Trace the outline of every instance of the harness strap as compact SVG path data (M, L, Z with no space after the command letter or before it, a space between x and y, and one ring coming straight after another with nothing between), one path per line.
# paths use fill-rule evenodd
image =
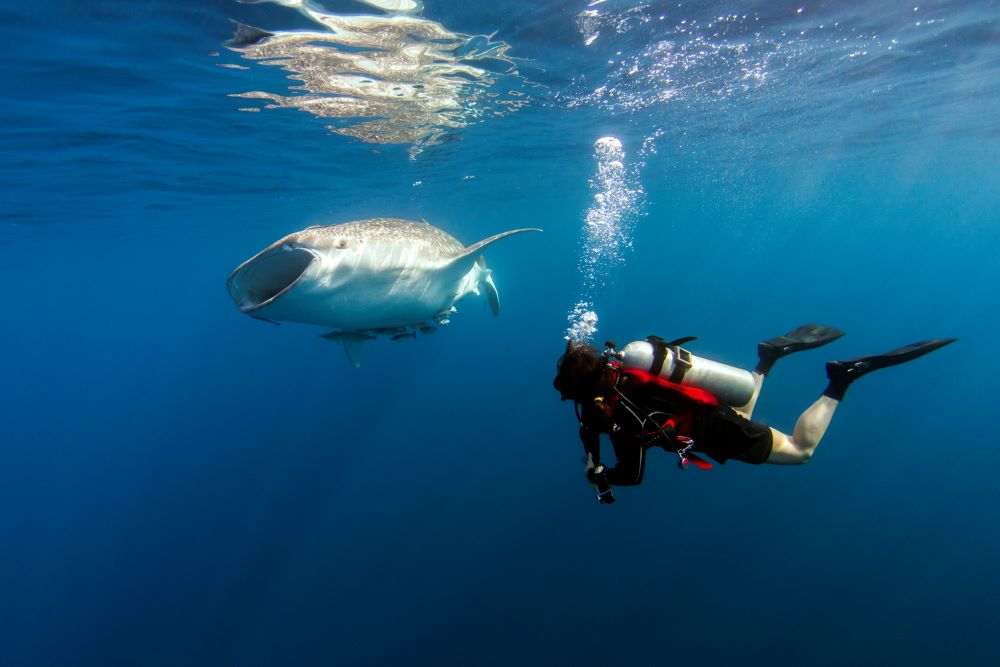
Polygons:
M653 362L649 367L649 372L655 375L659 375L663 370L663 364L667 359L667 346L662 343L659 344L653 343Z
M692 367L691 353L679 345L696 339L696 337L690 336L677 339L668 343L658 336L650 335L646 340L653 346L653 357L649 372L657 377L661 374L668 350L672 352L674 357L674 366L668 381L675 384L680 384L688 370Z
M653 346L653 354L652 361L649 372L655 376L659 376L662 370L666 358L667 346L661 338L654 336L648 336L647 341Z
M687 371L692 367L691 353L683 348L676 346L673 349L675 361L674 368L668 380L675 384L680 384Z
M630 413L644 426L647 419L654 425L655 431L639 434L640 457L644 455L646 449L662 440L667 440L661 446L666 450L675 452L678 457L678 464L682 469L692 462L700 469L707 470L712 468L712 464L699 457L691 451L695 446L695 440L687 433L696 432L701 421L701 415L691 414L685 419L680 415L663 413L667 418L662 424L649 413L644 419L630 408L630 404L639 410L617 387L617 378L614 387L617 395L613 399L616 405L623 403ZM677 392L689 399L707 406L717 405L717 399L703 390L671 383L657 375L635 369L624 370L624 375L630 376L641 383L650 382ZM686 364L685 369L690 367L690 360L685 358ZM686 356L691 356L685 349ZM615 425L614 430L619 430Z

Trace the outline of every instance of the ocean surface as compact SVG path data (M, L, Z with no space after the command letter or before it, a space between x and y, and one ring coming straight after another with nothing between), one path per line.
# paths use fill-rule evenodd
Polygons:
M993 1L467 1L383 2L43 0L0 4L0 285L0 665L1000 665L996 604L1000 589L1000 448L991 423L998 394L1000 314L1000 3ZM756 363L756 343L810 321L837 326L848 334L828 347L782 359L768 379L754 417L787 431L825 386L824 363L940 336L961 339L928 357L863 378L851 389L812 461L805 467L728 465L680 471L667 453L652 451L642 487L618 489L616 505L600 506L584 478L575 416L550 385L567 335L587 340L695 337L693 353L747 369ZM230 270L277 239L302 227L384 216L425 219L467 244L511 228L541 227L487 249L503 308L498 319L470 295L446 327L405 344L372 341L358 370L317 326L260 323L240 313L225 290Z

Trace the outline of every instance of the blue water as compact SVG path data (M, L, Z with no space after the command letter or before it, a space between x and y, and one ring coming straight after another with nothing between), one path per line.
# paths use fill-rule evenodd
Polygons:
M4 303L0 342L0 665L695 665L997 664L996 601L1000 589L996 436L991 424L1000 368L995 357L1000 297L1000 2L605 2L426 2L419 17L508 47L482 90L527 103L495 116L464 100L436 141L379 144L330 131L360 121L326 118L237 94L303 95L289 73L226 46L238 22L272 32L320 29L304 13L269 2L7 2L0 9L0 183L0 269ZM831 347L782 360L768 380L755 416L786 430L824 387L823 363L933 337L959 336L960 342L915 363L875 374L853 386L810 465L803 467L728 465L682 472L654 451L643 487L619 490L617 505L599 506L583 477L575 418L550 387L570 308L583 295L600 315L596 340L697 335L694 353L745 367L754 365L756 342L812 320L849 332ZM509 228L537 225L545 234L512 238L488 250L504 308L496 320L471 296L444 330L410 344L372 343L359 370L311 326L254 322L235 309L224 288L231 268L278 238L308 225L376 216L422 217L468 243ZM622 260L589 288L579 271L585 213L594 205L595 140L619 137L635 206L622 215ZM330 14L379 14L377 9L346 0L323 5Z

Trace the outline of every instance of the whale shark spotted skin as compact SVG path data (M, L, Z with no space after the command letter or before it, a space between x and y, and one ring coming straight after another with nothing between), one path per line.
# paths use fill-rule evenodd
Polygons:
M417 331L432 333L434 324L447 324L458 300L484 289L494 315L499 314L499 296L492 275L480 253L485 247L506 236L539 229L517 229L498 234L466 247L442 230L425 222L390 218L378 218L335 225L310 227L282 238L236 268L227 280L229 294L241 311L253 317L274 322L287 321L326 326L333 330L323 337L341 342L353 366L360 365L361 344L381 334L398 341L414 338Z

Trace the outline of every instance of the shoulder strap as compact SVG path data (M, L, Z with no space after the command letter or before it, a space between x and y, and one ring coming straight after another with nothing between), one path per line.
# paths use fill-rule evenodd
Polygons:
M657 376L661 373L666 356L668 346L660 337L649 335L646 340L653 348L653 353L652 362L648 372Z
M673 349L675 361L674 368L668 381L679 385L687 371L692 367L691 356L690 352L683 348L674 345Z
M651 334L646 340L653 346L653 358L649 372L659 377L665 362L667 350L671 350L674 354L675 362L669 381L675 384L680 384L685 374L692 365L690 352L680 347L682 344L698 339L693 336L682 337L666 343L662 338Z

